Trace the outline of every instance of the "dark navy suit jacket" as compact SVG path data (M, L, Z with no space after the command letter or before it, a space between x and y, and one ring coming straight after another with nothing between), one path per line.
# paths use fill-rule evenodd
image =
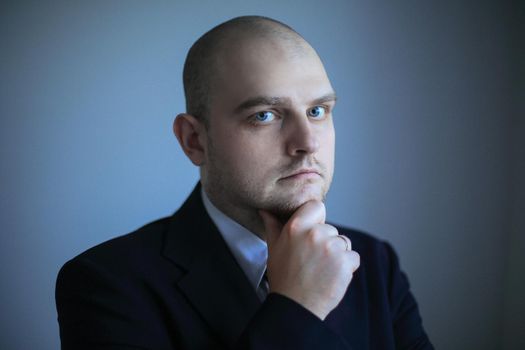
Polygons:
M416 302L410 292L407 279L399 268L397 257L389 245L363 233L338 227L339 233L351 238L353 249L361 255L361 266L356 272L343 300L328 316L324 322L297 303L279 294L270 293L265 301L261 303L247 278L229 250L204 208L198 186L174 216L153 222L132 233L111 240L88 250L65 264L58 275L56 297L62 349L344 349L433 349L423 329Z

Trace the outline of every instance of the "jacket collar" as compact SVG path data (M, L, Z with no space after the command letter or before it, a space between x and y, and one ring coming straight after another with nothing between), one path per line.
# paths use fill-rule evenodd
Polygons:
M201 198L207 213L218 230L236 261L239 265L250 282L252 288L257 289L259 286L266 270L268 251L266 242L256 235L226 215L211 203L205 192L201 189Z
M194 307L228 347L233 346L260 305L260 301L247 278L229 250L226 244L204 208L200 194L200 184L197 185L183 205L171 218L170 227L165 239L163 253L165 257L184 269L187 273L177 282L180 290Z

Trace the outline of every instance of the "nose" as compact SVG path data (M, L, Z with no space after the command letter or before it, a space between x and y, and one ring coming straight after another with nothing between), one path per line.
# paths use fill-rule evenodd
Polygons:
M286 147L287 153L291 156L302 156L315 153L319 150L319 141L315 131L315 127L305 115L300 116L298 115L288 119L288 135Z

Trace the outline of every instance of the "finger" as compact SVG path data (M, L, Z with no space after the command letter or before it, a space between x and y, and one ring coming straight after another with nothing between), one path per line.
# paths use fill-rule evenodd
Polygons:
M338 252L349 252L351 251L348 242L343 236L339 235L336 235L330 238L330 243L336 246L338 250Z
M347 236L343 235L338 235L339 238L345 240L348 245L348 246L347 250L350 251L352 250L352 243L351 241Z
M330 237L339 235L338 229L329 224L317 224L316 226L325 233L326 236Z
M360 264L360 255L356 252L354 251L350 251L349 253L352 265L352 273L353 273L359 268Z
M290 230L290 232L308 232L311 228L317 224L324 224L326 216L326 212L325 205L320 201L315 200L311 200L303 204L292 216L285 225L285 229Z
M316 224L309 229L308 233L300 238L304 238L310 236L310 239L312 239L312 242L330 239L338 236L338 230L334 226L327 224ZM337 245L341 244L345 246L345 242L340 239L340 242L335 244Z
M282 230L283 226L279 220L272 214L264 210L259 210L259 214L263 222L265 232L265 236L267 244L269 249L278 238Z

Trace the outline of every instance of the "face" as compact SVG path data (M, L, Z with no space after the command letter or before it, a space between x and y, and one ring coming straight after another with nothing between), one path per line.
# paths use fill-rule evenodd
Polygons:
M205 160L201 167L201 180L211 200L227 213L264 209L286 218L309 199L324 200L332 179L334 164L334 143L335 139L332 115L335 99L334 92L321 62L315 52L309 47L293 48L277 43L252 41L224 54L210 105L209 126L206 131L205 142Z

